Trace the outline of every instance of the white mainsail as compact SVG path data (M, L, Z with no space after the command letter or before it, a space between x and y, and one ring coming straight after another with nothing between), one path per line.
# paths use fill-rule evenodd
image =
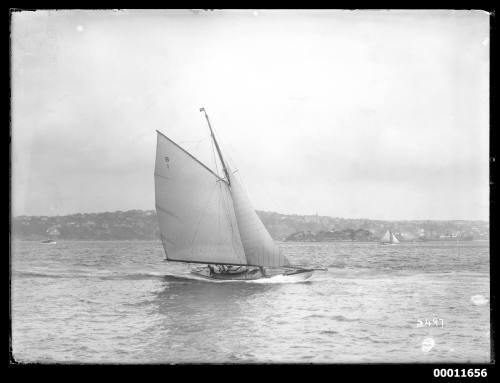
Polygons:
M158 131L155 167L155 199L161 237L167 259L175 261L245 265L247 262L238 231L228 184L195 158L164 135Z
M382 238L381 237L381 242L384 243L390 243L391 239L391 234L389 230L388 229Z

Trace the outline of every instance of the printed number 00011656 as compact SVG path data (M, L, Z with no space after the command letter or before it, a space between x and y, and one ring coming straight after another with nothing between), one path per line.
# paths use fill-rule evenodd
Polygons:
M433 372L434 377L487 377L487 371L484 367L484 369L475 368L477 369L434 369Z

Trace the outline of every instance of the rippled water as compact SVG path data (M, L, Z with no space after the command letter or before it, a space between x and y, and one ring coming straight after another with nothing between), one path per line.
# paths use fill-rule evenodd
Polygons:
M14 242L12 248L12 342L14 357L20 362L156 363L205 362L253 363L258 362L354 363L375 362L490 362L489 271L489 242L444 243L440 242L386 246L375 243L336 242L332 243L280 243L281 247L293 263L324 265L330 269L326 272L316 272L310 280L302 283L287 283L277 278L264 282L219 282L190 279L188 265L165 262L160 242L122 241L118 242L62 242L52 245L30 242Z

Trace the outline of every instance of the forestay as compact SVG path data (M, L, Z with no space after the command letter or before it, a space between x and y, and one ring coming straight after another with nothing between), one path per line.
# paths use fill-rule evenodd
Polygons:
M195 158L158 131L155 167L155 201L162 241L167 259L176 261L244 265L248 264L238 230L234 211L228 184Z

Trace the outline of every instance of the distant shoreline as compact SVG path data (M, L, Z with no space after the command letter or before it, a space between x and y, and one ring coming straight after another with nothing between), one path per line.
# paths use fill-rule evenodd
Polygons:
M57 239L54 241L58 243L81 242L156 242L161 244L161 240L137 239L131 239L127 240L123 239L101 239L97 240L85 239ZM318 244L337 243L367 243L378 244L386 246L379 241L360 241L342 240L320 241L292 241L276 240L277 243L290 244L298 243L303 244L320 243ZM465 240L461 241L451 240L437 240L415 241L403 241L396 245L427 243L456 243L485 242L490 242L490 239L474 239L472 240ZM13 239L11 243L27 242L44 244L42 240L26 239ZM49 243L45 243L45 245L52 245Z
M349 241L364 242L379 241L387 230L393 231L398 239L415 240L422 237L437 238L441 236L469 236L475 239L489 239L489 226L488 222L466 221L391 221L352 219L314 215L300 216L261 211L257 211L258 216L274 240L303 241ZM65 216L20 216L12 218L10 237L14 240L18 239L34 241L53 240L99 241L132 240L154 241L161 239L156 211L131 210L114 212L76 214Z

